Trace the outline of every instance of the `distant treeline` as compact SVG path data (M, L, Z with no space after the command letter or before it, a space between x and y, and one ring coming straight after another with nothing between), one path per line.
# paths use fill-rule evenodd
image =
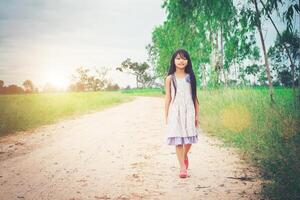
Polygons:
M7 86L4 85L4 81L2 80L0 80L0 94L8 94L25 93L38 92L37 88L34 88L33 84L31 80L28 80L24 81L23 86L25 87L21 87L19 86L14 84Z
M91 70L83 67L81 67L76 69L76 73L72 75L72 82L69 86L66 91L71 92L94 91L111 91L120 89L119 85L114 83L106 78L107 69L100 70L96 70L96 75L90 75L87 73ZM49 83L46 83L43 88L39 88L34 84L32 80L25 80L21 86L14 84L6 86L3 80L0 80L0 94L10 94L27 93L50 92L58 92L62 91Z
M105 68L101 68L101 70L97 69L95 69L94 75L89 74L90 70L90 69L82 67L80 67L76 69L76 73L72 75L72 84L69 86L68 91L79 91L77 92L84 91L104 91L104 90L108 91L115 90L119 90L120 88L118 85L107 78L107 74L109 69Z
M72 80L69 86L66 91L67 92L97 91L114 91L120 89L119 85L113 82L108 76L109 68L104 68L96 69L92 72L89 68L83 67L78 67L72 76ZM129 74L130 74L136 77L136 88L141 88L162 87L162 84L156 82L157 77L153 73L153 69L149 64L145 62L141 63L136 62L132 62L130 58L126 58L119 66L114 69L117 71L123 72ZM21 86L14 84L6 86L3 80L0 80L0 94L18 94L27 93L50 92L58 92L62 91L49 83L46 83L43 88L39 88L34 84L32 80L25 80ZM129 85L124 89L131 89Z

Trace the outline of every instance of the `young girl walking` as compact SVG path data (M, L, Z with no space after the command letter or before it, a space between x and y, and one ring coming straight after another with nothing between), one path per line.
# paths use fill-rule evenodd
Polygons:
M165 82L165 89L166 93L165 100L165 118L167 126L167 144L176 146L176 152L180 167L179 178L185 178L188 176L187 171L189 163L188 154L192 144L198 142L198 135L199 133L198 126L199 104L197 96L195 75L194 74L190 57L187 51L183 49L177 49L172 56L168 73Z

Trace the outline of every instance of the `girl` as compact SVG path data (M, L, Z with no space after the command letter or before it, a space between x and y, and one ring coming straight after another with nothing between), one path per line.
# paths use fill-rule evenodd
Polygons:
M188 153L191 147L192 143L198 143L198 120L199 106L196 89L196 81L191 62L190 57L187 51L183 49L178 49L172 56L169 71L165 81L165 89L166 93L165 100L165 117L167 128L167 145L176 145L176 152L180 167L179 178L186 178L189 160L188 159Z

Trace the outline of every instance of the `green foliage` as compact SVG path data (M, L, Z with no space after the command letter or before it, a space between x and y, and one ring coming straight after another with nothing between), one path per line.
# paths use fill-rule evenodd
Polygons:
M269 48L268 54L271 59L272 67L272 71L276 74L278 74L278 79L280 84L284 86L292 86L294 80L294 84L296 82L297 78L295 78L299 76L299 70L294 70L294 78L292 74L293 72L293 68L292 63L288 63L288 55L286 49L283 45L285 45L287 48L291 56L292 62L297 66L293 66L295 67L300 65L300 51L299 53L300 45L300 39L296 32L294 32L284 31L281 36L282 37L277 36L274 45Z
M200 56L196 56L201 52L197 51L198 38L195 35L195 31L188 28L182 21L177 24L173 21L167 21L163 25L158 27L153 31L152 36L152 40L153 44L148 46L148 54L150 54L152 59L156 65L156 72L159 77L163 79L166 75L170 64L170 59L174 51L178 48L183 48L187 50L190 54L192 60L194 71L199 71L199 61L196 59Z
M210 88L219 88L220 84L218 81L218 74L213 70L211 70L210 73L210 78L207 84L207 87Z
M231 0L222 1L214 0L191 0L187 1L177 0L166 0L161 7L167 11L167 20L161 25L156 27L152 34L152 43L147 46L150 61L154 64L156 72L161 79L164 79L168 69L171 55L178 48L185 48L190 52L198 85L208 82L208 87L218 87L224 84L221 80L221 74L226 78L226 73L230 73L232 67L239 68L238 73L235 77L236 80L227 80L228 84L238 83L250 85L260 83L265 86L266 70L263 70L259 62L260 54L259 48L256 44L255 34L256 28L261 26L261 19L276 12L281 19L285 20L289 31L287 32L292 32L292 26L291 22L299 11L299 5L296 0L292 0L288 2L280 0L268 0L264 3L263 1L259 0L244 2L234 4ZM274 83L282 84L281 81L284 76L279 70L273 78L275 78ZM284 43L289 44L296 42L295 38L289 36L290 40L285 40ZM279 10L280 5L288 5L287 10ZM259 81L250 81L249 77L253 77ZM254 10L254 4L258 4L258 10ZM282 60L287 60L287 56L282 56ZM259 66L259 70L254 69L253 66ZM210 77L205 77L207 73ZM201 67L209 65L209 67ZM270 74L270 78L274 71ZM283 67L288 65L282 65Z
M200 67L209 63L216 73L210 73L210 85L214 87L220 85L219 76L222 69L229 71L229 67L234 64L239 64L246 59L258 59L259 56L258 49L255 44L254 30L254 26L249 24L243 12L239 12L234 6L231 0L222 1L214 0L193 0L189 1L171 0L166 0L162 7L166 9L167 15L167 20L161 25L155 28L152 34L152 44L147 46L149 58L156 67L156 72L162 80L165 76L168 69L172 53L178 48L185 48L190 53L198 85L206 78L207 71ZM213 52L218 55L213 62L217 64L215 68L212 63L211 56ZM224 47L218 47L218 40L222 40ZM220 54L224 54L223 58Z
M271 13L275 10L276 12L281 14L283 21L287 22L286 23L286 30L289 32L293 32L294 27L293 22L294 18L300 13L300 4L298 0L291 0L287 1L279 0L267 0L265 8L263 11L264 13L268 12L272 12ZM287 9L282 11L282 9L281 8L285 6L286 5L287 5Z

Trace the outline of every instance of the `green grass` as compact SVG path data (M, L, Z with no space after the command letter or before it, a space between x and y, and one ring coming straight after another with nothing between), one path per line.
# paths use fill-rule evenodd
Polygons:
M244 88L242 89L227 89L199 91L200 111L200 125L204 131L221 139L228 145L238 147L243 156L261 169L264 178L271 181L263 187L263 194L266 198L277 199L300 199L300 159L300 112L293 107L293 97L291 89L275 88L274 93L276 103L275 107L271 107L267 88Z
M163 94L163 89L159 88L148 88L144 89L127 89L121 90L121 93L126 94L138 96L162 96Z
M274 88L274 97L276 102L275 106L271 107L268 88L264 87L246 87L233 89L231 88L198 90L200 106L200 126L205 132L218 138L224 141L225 145L233 146L239 149L242 156L254 165L258 166L261 170L263 178L268 180L262 187L262 197L266 199L300 199L300 111L293 106L293 96L292 89L282 88ZM163 91L139 90L132 90L127 93L152 96L155 95L164 97Z
M293 97L291 89L281 88L275 88L274 93L276 105L271 107L267 88L261 87L254 88L198 90L200 105L200 126L208 134L215 136L224 141L226 145L237 147L240 151L242 156L250 162L260 168L265 179L270 180L262 188L262 195L268 199L300 199L300 115L300 111L293 107ZM162 89L133 89L131 90L122 90L118 92L97 92L75 93L41 94L19 95L0 95L0 135L19 130L24 130L40 126L40 125L54 122L62 118L91 111L98 110L124 102L132 100L134 96L153 96L164 97Z
M67 117L85 113L96 110L101 110L108 107L114 106L114 105L129 101L133 99L133 95L126 95L119 92L83 92L79 93L59 93L37 94L4 95L0 95L0 136L1 136L18 131L31 129L42 125L56 122L60 119Z
M8 95L0 95L0 136L16 132L17 131L22 131L37 127L42 125L56 122L61 119L67 117L86 113L91 111L98 110L98 111L111 106L132 100L134 96L161 96L163 90L159 89L132 89L130 90L123 90L112 92L89 92L67 93L26 94Z

